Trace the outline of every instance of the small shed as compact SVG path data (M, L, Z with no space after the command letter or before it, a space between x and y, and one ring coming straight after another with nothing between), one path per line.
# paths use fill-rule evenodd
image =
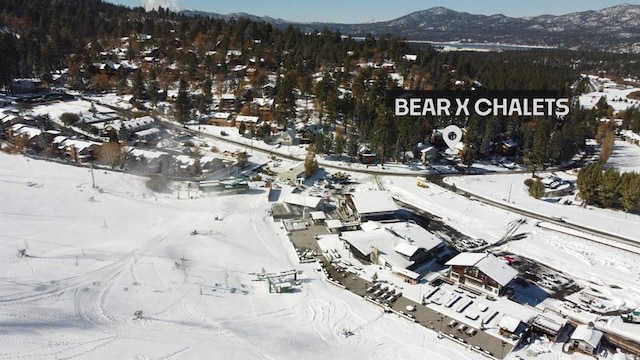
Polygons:
M143 130L142 130L135 132L135 135L138 140L144 142L150 141L155 139L158 138L161 132L160 129L156 128L151 128Z
M328 219L330 220L325 220L325 224L330 232L333 233L338 233L343 228L343 224L341 220L339 219Z
M519 342L526 336L524 336L529 330L529 325L514 317L505 314L502 318L498 324L500 330L500 334L515 341Z
M532 323L532 328L536 331L547 335L551 337L551 339L556 340L558 339L568 323L567 319L562 317L561 315L549 312L545 312L536 316Z
M284 131L278 136L278 137L276 141L280 144L283 145L294 145L295 139L295 133L292 129L288 129Z
M236 125L239 127L240 123L245 123L246 128L252 128L256 126L260 121L260 118L261 117L257 116L238 115L235 120Z
M228 127L233 126L232 118L232 114L228 112L214 112L208 120L208 124L218 126L224 126Z
M319 224L325 222L326 218L326 216L324 212L322 211L313 211L309 213L314 223L315 224Z
M602 332L591 327L586 325L579 325L573 333L570 338L570 346L574 349L582 351L588 354L594 354L596 353L603 335Z

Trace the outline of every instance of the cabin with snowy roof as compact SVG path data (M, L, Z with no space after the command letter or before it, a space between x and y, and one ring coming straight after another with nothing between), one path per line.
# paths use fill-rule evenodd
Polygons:
M592 326L582 325L578 325L572 335L571 335L569 343L571 348L591 355L595 354L597 351L603 336L602 332L593 328Z
M449 278L465 286L477 289L497 295L504 295L507 285L518 275L517 271L506 264L496 256L490 253L460 253L445 264L450 267L449 274Z

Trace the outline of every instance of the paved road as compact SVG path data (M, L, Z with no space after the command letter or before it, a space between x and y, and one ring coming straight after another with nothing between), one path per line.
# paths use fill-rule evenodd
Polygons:
M639 241L618 235L608 233L598 229L592 228L569 222L564 221L560 221L555 218L542 215L516 207L515 205L511 205L488 198L478 194L458 189L456 189L457 193L474 197L479 201L483 203L528 217L562 226L571 229L580 231L604 238L615 242L619 242L624 244L636 246L640 245ZM443 181L443 177L438 178L434 178L434 183L446 188L451 189L451 186L447 184ZM611 246L615 246L608 242L601 242ZM593 239L589 239L587 240L597 241ZM626 248L621 248L624 250L629 250ZM640 248L637 252L640 253Z

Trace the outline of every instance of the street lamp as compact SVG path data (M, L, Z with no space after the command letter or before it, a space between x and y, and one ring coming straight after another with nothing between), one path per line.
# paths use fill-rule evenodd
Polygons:
M441 314L439 319L437 321L440 323L439 328L438 338L441 339L442 337L442 328L444 320L444 315Z

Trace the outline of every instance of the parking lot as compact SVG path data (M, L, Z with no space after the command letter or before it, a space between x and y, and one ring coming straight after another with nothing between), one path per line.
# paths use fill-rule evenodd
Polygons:
M375 283L362 279L355 273L329 263L325 258L321 258L320 262L327 273L329 278L343 286L348 290L379 306L383 309L387 308L391 316L403 316L409 321L413 321L434 331L444 333L443 341L451 340L459 343L463 346L474 347L476 351L501 359L505 357L513 348L512 344L482 330L465 325L452 318L416 302L403 296L400 291L382 283Z
M314 225L309 221L305 228L290 232L289 238L300 256L313 252L326 273L328 278L352 292L360 296L372 304L363 303L363 306L378 305L391 316L399 316L443 334L442 341L453 341L495 358L502 359L512 350L513 345L500 337L462 323L446 315L403 296L400 290L379 282L375 284L360 277L355 271L353 266L346 268L340 265L346 262L340 259L339 264L332 263L328 260L329 254L324 254L317 241L316 236L329 233L325 225Z

